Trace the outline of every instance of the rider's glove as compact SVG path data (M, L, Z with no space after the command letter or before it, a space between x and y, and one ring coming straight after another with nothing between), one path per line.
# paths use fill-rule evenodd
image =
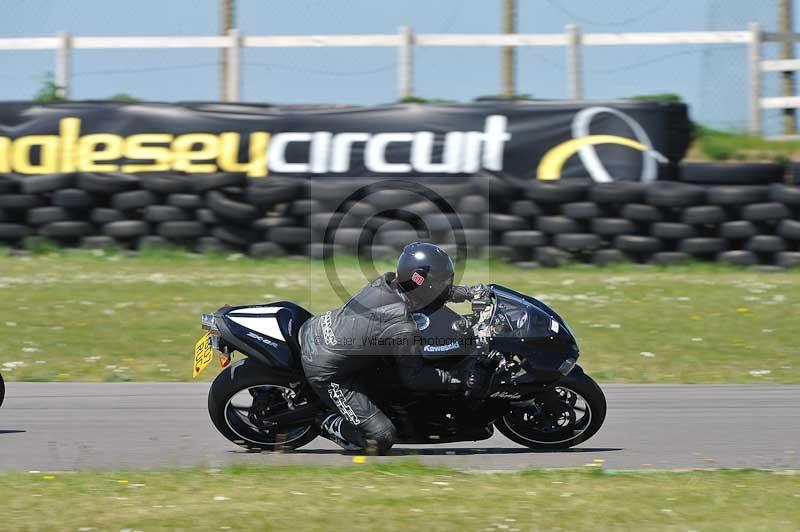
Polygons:
M449 300L455 303L459 303L478 298L484 298L487 292L486 287L482 284L476 284L478 285L468 286L454 285L451 289Z

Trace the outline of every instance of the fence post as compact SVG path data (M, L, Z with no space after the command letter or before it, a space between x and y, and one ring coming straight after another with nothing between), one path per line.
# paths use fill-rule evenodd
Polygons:
M762 34L760 24L756 22L749 23L750 40L748 45L749 57L749 129L751 134L757 135L761 135L761 52Z
M413 43L414 39L412 30L406 26L399 27L400 45L398 49L398 85L399 99L410 97L413 95Z
M54 81L57 87L56 92L57 96L67 99L69 98L69 93L71 57L70 58L71 46L71 37L69 33L60 31L57 35L58 41L58 47L56 50L56 57Z
M240 29L234 28L228 31L229 42L225 52L227 55L227 67L226 71L227 77L225 81L226 87L226 101L233 102L238 102L240 99L241 73L240 65L241 47Z
M580 27L575 24L570 24L566 26L567 40L567 65L569 94L571 99L576 100L583 100L582 66L581 45L582 37Z

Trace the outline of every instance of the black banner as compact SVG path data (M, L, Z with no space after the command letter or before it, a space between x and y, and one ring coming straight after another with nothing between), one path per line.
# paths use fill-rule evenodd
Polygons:
M269 175L325 177L372 176L380 177L470 175L484 168L524 179L552 180L567 177L591 177L599 182L614 180L655 180L661 168L673 168L686 152L691 132L685 104L668 103L608 102L516 102L488 101L465 104L420 104L338 108L293 108L242 104L77 102L43 105L25 102L0 103L0 174L26 175L89 172L186 174L241 173L257 179Z

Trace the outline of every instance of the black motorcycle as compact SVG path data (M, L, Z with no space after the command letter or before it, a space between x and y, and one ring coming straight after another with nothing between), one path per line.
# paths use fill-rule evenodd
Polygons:
M399 444L425 444L483 440L492 436L495 427L512 441L536 450L564 449L584 442L599 430L606 416L606 401L601 388L576 364L579 354L576 339L562 318L541 301L498 285L489 285L481 298L472 299L472 313L463 317L446 306L429 315L415 314L422 352L430 363L447 369L468 356L478 356L495 370L490 395L483 399L467 398L462 394L420 393L401 388L390 356L376 369L370 396L396 425ZM323 406L304 378L298 336L299 328L312 314L290 301L253 306L226 306L211 314L202 314L202 326L206 333L195 346L194 376L210 364L216 351L224 369L212 383L208 398L208 409L214 425L228 440L251 450L297 449L313 440L319 431L314 417ZM231 365L234 351L246 357Z

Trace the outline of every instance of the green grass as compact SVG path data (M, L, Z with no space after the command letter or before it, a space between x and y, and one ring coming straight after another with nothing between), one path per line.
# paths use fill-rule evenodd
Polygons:
M787 531L800 529L800 486L796 476L759 471L713 471L634 473L565 470L496 474L471 474L405 463L390 465L341 468L301 467L233 467L222 470L192 470L42 474L13 473L0 475L0 495L3 501L2 530L228 530L534 530L664 530Z
M295 301L317 313L341 304L320 262L295 259L260 261L243 257L193 256L175 252L150 252L136 258L113 255L64 252L24 257L0 257L0 370L7 380L50 381L189 381L193 346L200 335L199 316L202 311L212 311L225 304L263 303L282 299ZM470 261L463 282L496 282L540 298L562 314L576 333L582 349L581 364L600 381L664 383L800 383L797 337L798 314L800 310L800 272L770 273L702 265L664 269L628 265L609 268L576 266L555 270L524 270L485 261ZM340 280L349 291L364 285L365 278L355 259L337 260ZM213 367L200 378L211 379L215 373ZM378 269L392 269L388 262Z
M784 163L800 157L800 140L773 140L742 132L729 132L716 130L696 125L696 136L688 156L688 160L737 161L755 161Z

